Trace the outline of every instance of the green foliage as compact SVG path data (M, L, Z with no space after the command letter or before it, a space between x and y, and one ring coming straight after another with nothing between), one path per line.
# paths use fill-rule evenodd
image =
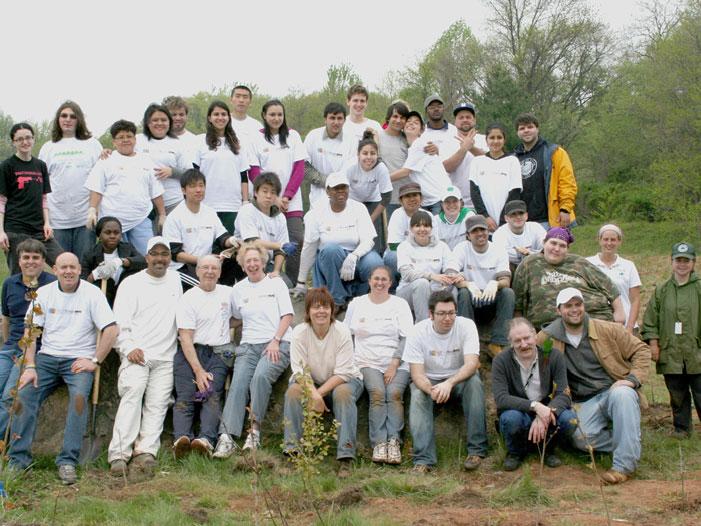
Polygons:
M460 486L455 484L449 480L444 481L432 480L428 480L409 475L404 474L400 475L392 475L374 478L365 484L364 489L365 495L369 497L384 498L404 498L416 503L425 503L430 502L438 496L449 492L458 490Z
M529 466L525 464L523 474L515 479L505 488L494 495L492 501L494 505L508 507L520 506L527 507L532 507L537 505L538 496L539 490L537 485L533 482ZM541 492L540 498L542 505L550 505L554 501L546 494Z

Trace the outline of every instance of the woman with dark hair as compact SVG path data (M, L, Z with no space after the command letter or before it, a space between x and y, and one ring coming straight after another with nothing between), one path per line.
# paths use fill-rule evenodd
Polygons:
M231 124L231 113L227 104L219 100L215 100L210 105L207 112L206 133L198 136L197 143L193 156L193 164L205 174L207 189L203 203L213 208L229 233L233 234L236 216L243 203L248 202L248 174L249 166L245 153L240 151L240 144Z
M122 223L115 217L106 216L97 221L95 229L98 239L98 243L89 248L83 255L81 262L81 278L91 283L95 283L102 279L107 279L107 290L106 294L109 304L113 304L118 285L125 278L147 267L145 259L132 244L122 241Z
M289 238L291 242L300 244L303 239L303 203L300 188L305 172L304 162L307 158L306 149L298 133L287 126L284 105L278 100L270 100L264 104L261 115L264 121L264 127L258 135L252 138L249 161L251 166L250 177L252 181L262 172L273 172L279 177L283 192L276 200L275 204L286 216ZM299 270L299 251L295 255L287 258L286 272L293 283L297 281Z
M501 225L505 223L504 214L504 208L507 202L520 199L522 187L521 167L517 158L513 156L507 156L504 150L506 133L504 126L499 123L491 123L486 130L486 140L489 150L486 155L475 157L472 161L470 169L470 193L473 205L477 213L486 217L490 233L495 231Z
M318 413L328 412L327 403L331 403L335 419L341 424L338 433L336 458L340 461L351 461L355 456L356 443L357 409L356 402L363 392L362 376L354 361L354 351L350 330L342 323L336 321L334 315L334 298L325 287L310 289L306 297L304 322L293 329L291 340L290 361L292 369L292 376L285 396L284 409L284 439L283 454L293 454L300 449L299 440L303 438L303 392L309 389L311 409ZM345 467L338 476L349 474Z
M57 256L64 250L54 238L53 230L50 224L50 215L46 197L51 191L47 166L43 161L32 156L31 152L34 145L34 129L27 123L17 123L10 129L10 138L16 152L0 164L0 248L7 253L7 261L11 276L20 272L17 250L17 245L25 239L32 238L41 241L45 246L47 254L46 259L52 266Z
M103 150L102 146L87 128L82 110L78 104L69 100L60 105L56 113L51 130L51 140L43 145L39 153L39 158L46 163L52 184L52 191L47 197L52 227L56 239L65 250L73 253L80 259L85 250L95 243L95 236L86 226L89 197L89 191L84 185L90 171L98 160Z
M164 190L163 197L167 215L183 200L179 179L184 171L191 167L188 161L190 155L184 142L179 140L172 130L173 120L169 110L165 105L153 103L146 108L142 123L142 133L136 136L136 152L146 154L151 158L156 165L155 175L162 182ZM159 218L158 229L162 228L165 218Z

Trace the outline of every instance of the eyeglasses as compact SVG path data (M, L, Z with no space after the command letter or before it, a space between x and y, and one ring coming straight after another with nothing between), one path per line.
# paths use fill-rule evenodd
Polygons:
M119 135L114 137L114 140L119 141L126 140L130 140L135 138L136 137L132 134L127 134L129 135Z
M170 256L170 252L156 252L152 251L147 253L153 257L166 257Z
M34 138L33 136L28 136L24 137L19 137L14 139L13 142L18 143L27 142L31 142L35 139Z
M62 113L58 116L63 119L77 120L77 115L73 114L70 114Z
M457 315L457 311L448 311L446 312L440 311L438 312L434 312L434 316L438 318L454 317Z

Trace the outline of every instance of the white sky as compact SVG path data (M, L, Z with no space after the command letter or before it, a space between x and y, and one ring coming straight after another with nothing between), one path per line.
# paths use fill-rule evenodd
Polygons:
M281 98L293 87L308 92L324 87L328 65L349 63L370 88L378 87L389 70L411 65L457 18L464 18L475 35L482 41L489 35L486 23L489 13L483 2L474 0L360 0L310 0L299 2L284 0L200 0L192 3L179 0L126 0L107 2L96 0L38 0L34 2L3 1L0 10L0 43L4 65L0 89L0 110L18 120L50 120L61 101L71 98L80 104L85 112L89 128L99 136L118 117L139 121L147 104L172 94L187 96L237 81L257 84L262 91ZM618 33L638 16L637 0L588 0L599 16Z

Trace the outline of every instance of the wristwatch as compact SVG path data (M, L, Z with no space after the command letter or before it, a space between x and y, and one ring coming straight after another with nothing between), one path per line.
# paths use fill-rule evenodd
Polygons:
M94 356L91 360L92 362L98 366L101 366L101 362L99 361L97 357Z
M534 411L537 404L537 401L532 401L530 404L530 411Z
M276 335L273 339L277 341L279 343L281 342L282 338Z

